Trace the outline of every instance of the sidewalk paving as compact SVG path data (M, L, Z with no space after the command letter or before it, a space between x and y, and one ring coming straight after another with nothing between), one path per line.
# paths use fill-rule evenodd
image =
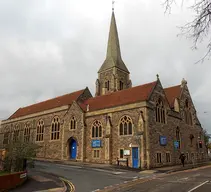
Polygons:
M159 173L168 173L178 171L195 168L198 167L202 166L211 165L211 161L201 162L202 163L189 164L185 164L185 165L183 168L182 165L167 166L148 170L142 170L129 167L123 166L114 165L106 164L99 164L93 163L81 162L66 160L57 160L37 158L36 160L38 161L56 163L61 164L65 164L75 166L89 167L93 168L109 170L115 171L116 170L128 170L137 172L142 173L152 173L150 174Z
M66 187L64 186L62 181L58 178L48 174L36 171L30 171L29 169L28 174L28 178L26 182L22 185L16 188L11 190L11 192L42 192L49 191L64 192L66 191Z

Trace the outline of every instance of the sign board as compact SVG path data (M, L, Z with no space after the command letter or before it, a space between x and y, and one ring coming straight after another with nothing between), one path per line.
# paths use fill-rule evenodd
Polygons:
M129 156L130 154L130 150L124 150L124 154L125 156Z
M174 146L177 150L179 147L179 142L178 141L174 141Z
M164 146L167 145L167 137L165 136L160 136L160 145Z
M21 174L20 173L20 178L25 178L27 174L25 173Z
M92 148L97 148L101 147L101 140L92 140Z

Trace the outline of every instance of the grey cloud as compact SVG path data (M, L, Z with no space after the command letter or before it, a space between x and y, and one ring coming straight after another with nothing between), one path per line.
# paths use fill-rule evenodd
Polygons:
M6 118L14 112L17 108L70 92L84 88L88 85L94 96L95 82L97 76L97 72L105 58L111 12L111 2L104 0L92 0L88 1L84 0L66 0L62 1L50 0L9 0L0 2L0 82L1 90L0 97L1 101L0 106L0 118ZM192 42L182 37L176 37L180 30L176 27L182 25L192 18L191 12L177 7L173 8L171 15L165 15L163 7L161 6L162 0L158 1L149 0L131 1L121 0L123 1L116 1L115 10L122 54L123 58L131 73L131 77L133 85L137 85L155 80L157 72L159 75L164 87L179 84L184 76L188 81L188 85L198 112L202 124L210 131L210 118L211 112L204 114L203 111L209 111L211 91L210 92L211 83L209 80L209 74L211 67L208 60L201 64L194 64L198 59L202 57L206 50L205 44L201 45L199 50L195 51L191 50Z

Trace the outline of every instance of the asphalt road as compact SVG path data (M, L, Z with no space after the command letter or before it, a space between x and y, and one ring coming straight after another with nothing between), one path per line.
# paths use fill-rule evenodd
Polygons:
M76 192L90 192L98 189L102 189L107 186L109 186L115 184L120 184L126 181L129 181L135 178L140 177L148 177L148 175L146 174L141 174L137 172L131 171L121 170L115 169L113 170L99 169L87 167L75 166L50 163L42 162L36 162L34 170L40 171L44 171L44 172L57 175L63 177L67 179L73 183L76 189Z
M128 186L123 189L116 189L112 191L131 192L193 192L191 191L198 192L211 192L211 165L210 167L204 168L199 168L195 170L189 170L181 172L171 174L167 174L163 176L155 178L156 179L151 180L131 186L129 188L129 183Z

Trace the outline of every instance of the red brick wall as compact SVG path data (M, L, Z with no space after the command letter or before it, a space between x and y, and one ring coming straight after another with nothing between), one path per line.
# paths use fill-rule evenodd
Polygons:
M0 191L7 189L9 189L13 188L22 183L27 179L27 173L28 172L25 171L21 172L5 175L0 176ZM20 178L21 175L24 174L26 173L26 177Z

